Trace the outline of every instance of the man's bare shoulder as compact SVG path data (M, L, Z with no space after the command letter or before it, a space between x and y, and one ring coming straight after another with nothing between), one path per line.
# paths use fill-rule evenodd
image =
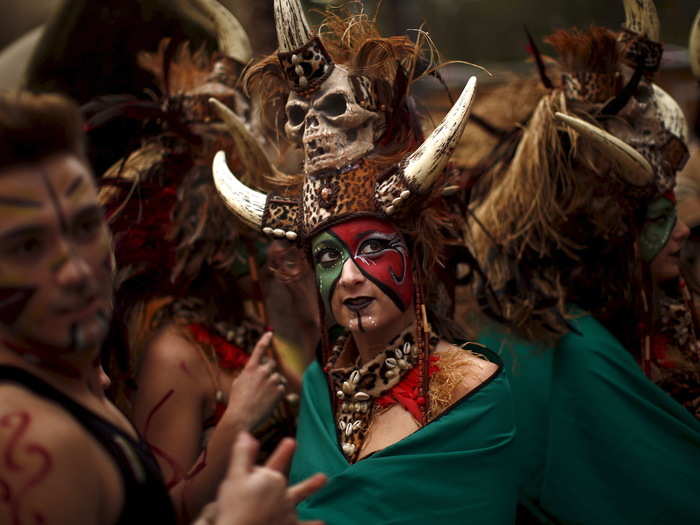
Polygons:
M74 523L112 523L112 516L119 507L120 492L116 494L116 505L111 503L114 494L107 494L110 476L114 476L114 469L95 441L69 414L59 407L18 386L3 384L0 388L0 488L8 512L0 512L0 523L49 523L53 524Z

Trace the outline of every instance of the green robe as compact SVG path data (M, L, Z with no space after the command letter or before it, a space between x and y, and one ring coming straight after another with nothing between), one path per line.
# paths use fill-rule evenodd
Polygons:
M319 471L330 477L325 487L297 507L301 519L324 519L327 525L389 524L444 525L454 524L487 525L510 524L514 519L516 496L516 478L512 463L514 428L512 400L508 382L501 368L490 380L469 394L435 420L400 441L353 464L348 463L338 445L326 378L318 364L314 363L305 374L297 437L298 445L290 477L292 484ZM500 362L490 351L484 351L490 359Z
M560 339L555 348L544 348L510 337L497 328L487 329L479 339L481 343L500 350L512 383L518 431L515 442L520 470L521 502L544 523L599 524L681 524L700 523L700 423L688 411L646 378L630 353L591 315L583 315L571 322L581 335L572 332Z

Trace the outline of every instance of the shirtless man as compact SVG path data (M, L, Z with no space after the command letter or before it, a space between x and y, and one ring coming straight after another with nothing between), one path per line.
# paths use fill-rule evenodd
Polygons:
M100 366L99 349L106 334L111 314L113 265L110 236L98 202L94 183L85 159L81 117L76 106L59 96L19 94L0 95L0 524L93 524L176 523L175 512L155 461L129 422L102 393L107 379ZM293 505L302 494L323 482L321 477L292 492L278 489L280 473L291 446L287 441L267 467L245 467L231 473L228 479L246 495L240 506L263 505L277 509L288 518L286 522L276 514L275 523L295 523ZM251 392L265 389L270 375L269 367L251 365L246 371ZM260 523L264 513L258 512L255 521L240 519L230 522L238 524ZM272 500L265 490L272 484L278 487ZM213 500L218 482L211 489Z

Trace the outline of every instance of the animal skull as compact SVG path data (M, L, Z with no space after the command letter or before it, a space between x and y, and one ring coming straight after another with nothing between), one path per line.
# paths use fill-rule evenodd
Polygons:
M357 161L373 149L376 141L384 131L385 121L383 114L363 108L359 101L366 101L371 104L372 98L367 85L361 81L357 82L354 90L347 69L337 65L320 89L309 96L303 96L293 92L289 96L286 108L287 121L285 125L285 131L289 140L303 147L305 172L310 174L329 168L340 168Z

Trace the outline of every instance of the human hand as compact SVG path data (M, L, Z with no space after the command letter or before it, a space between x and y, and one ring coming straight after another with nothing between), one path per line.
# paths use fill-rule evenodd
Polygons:
M233 382L229 395L229 401L223 420L242 422L247 430L252 430L267 417L285 391L286 380L280 373L275 372L276 364L273 359L269 358L263 362L263 358L272 340L272 332L266 332L258 341L248 361L243 369Z
M241 432L234 445L227 476L220 487L216 503L217 513L215 525L300 525L294 509L296 504L323 486L326 479L324 475L318 474L291 487L287 487L285 476L281 473L286 470L294 450L294 439L284 439L270 457L264 466L260 467L254 464L258 449L258 443L246 432ZM324 525L319 521L307 521L303 525Z

